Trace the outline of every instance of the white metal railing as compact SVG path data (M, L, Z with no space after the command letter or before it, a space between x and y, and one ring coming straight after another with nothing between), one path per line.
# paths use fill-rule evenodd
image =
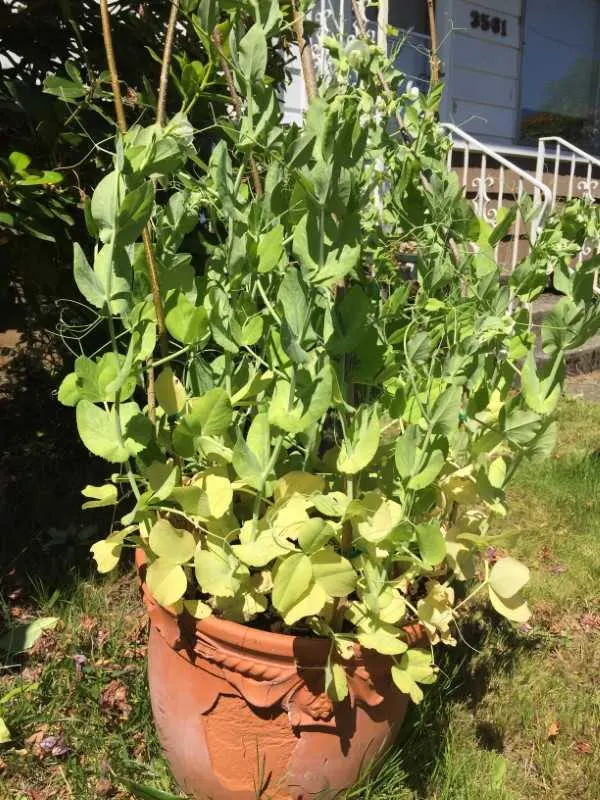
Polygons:
M538 144L536 171L536 178L541 182L545 182L546 176L550 175L552 198L551 209L555 208L559 196L564 197L568 200L573 198L577 189L577 196L584 196L595 201L594 190L598 188L600 175L600 160L564 139L557 136L547 136L539 139ZM567 190L559 193L561 163L565 163L568 168ZM585 164L586 177L582 178L576 175L577 164ZM547 146L550 142L555 146L552 152L547 152ZM550 170L546 171L546 164L550 162ZM594 173L595 167L598 171L595 178Z
M600 160L559 136L548 136L539 139L536 173L537 179L543 181L546 174L551 174L552 192L552 210L556 207L558 196L563 197L568 201L575 196L574 188L578 189L577 196L586 197L593 202L597 202L593 191L599 187L600 169ZM578 264L600 252L600 240L593 238L585 241L578 255L571 266ZM559 192L560 162L568 162L568 181L566 191ZM596 295L600 295L600 270L594 270L593 290ZM579 177L575 175L577 163L585 164L585 177ZM553 143L555 147L552 153L547 152L547 143ZM552 166L549 173L546 172L546 165L549 160ZM596 168L596 177L593 176Z
M535 176L519 167L495 150L451 123L442 123L441 127L451 135L452 147L448 154L448 168L456 170L466 191L474 194L472 201L474 210L479 217L492 224L496 223L500 209L508 208L521 200L525 194L532 194L537 211L529 223L525 221L519 208L508 235L513 240L509 245L509 254L504 250L502 254L508 261L512 272L520 258L527 254L521 248L521 234L528 226L529 234L526 246L535 241L541 226L551 206L552 194L549 188ZM455 150L462 150L463 160L461 167L453 167ZM507 190L507 177L511 177L516 184L516 192ZM473 167L471 159L473 153L477 154L479 163ZM502 243L498 242L495 249L496 258L499 258ZM490 175L488 171L491 167L497 176ZM474 177L469 173L473 168L477 173ZM490 197L490 190L494 190L495 198Z

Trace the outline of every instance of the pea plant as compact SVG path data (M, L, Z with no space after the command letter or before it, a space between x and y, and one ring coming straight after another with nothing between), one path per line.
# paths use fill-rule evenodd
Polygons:
M592 283L594 263L571 267L575 236L563 219L547 229L506 284L494 256L495 245L507 234L509 217L493 228L475 216L455 175L445 168L448 143L436 123L440 86L423 95L407 87L403 77L365 36L346 44L323 36L329 70L318 84L311 77L310 50L302 51L310 105L301 126L282 124L279 84L269 74L271 48L293 40L303 43L303 5L264 0L185 2L183 10L206 50L200 80L222 82L231 96L228 113L207 122L215 142L209 159L201 159L184 109L170 119L117 132L111 169L97 186L85 211L91 241L75 246L73 275L81 293L109 331L106 347L92 355L81 355L59 389L59 401L74 407L81 442L115 470L104 485L84 487L85 507L116 505L114 529L91 547L101 573L115 569L124 548L142 547L147 561L146 584L159 603L200 619L212 615L269 630L330 638L332 645L325 683L332 698L339 700L348 692L343 665L359 645L389 657L393 679L416 703L435 676L433 651L409 646L403 626L420 621L431 644L453 645L460 610L474 594L486 593L500 615L522 624L530 614L522 593L529 569L510 556L490 559L489 550L507 539L493 519L506 515L505 489L522 460L550 454L557 426L552 416L562 390L565 350L600 328ZM560 264L564 296L544 330L545 366L537 367L529 304L546 286L548 265ZM416 254L411 275L401 268L395 255L403 242ZM590 207L573 213L590 219ZM523 202L525 216L538 213Z

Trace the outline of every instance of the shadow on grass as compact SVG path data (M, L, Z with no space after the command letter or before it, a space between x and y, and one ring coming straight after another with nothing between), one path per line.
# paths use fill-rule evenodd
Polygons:
M536 637L523 635L495 615L492 610L482 609L479 619L461 625L462 637L455 648L447 648L439 656L440 675L436 684L424 687L424 699L419 706L411 705L397 741L384 760L382 768L376 776L368 776L346 794L346 800L396 800L407 796L407 789L412 798L432 798L433 784L449 746L452 733L451 725L452 707L460 703L474 713L485 696L493 677L499 674L511 674L519 657L538 648L541 643ZM475 732L478 744L483 749L500 753L504 751L503 730L489 723L479 722Z
M77 434L73 409L60 406L55 395L63 372L62 355L47 338L25 335L25 343L10 351L1 352L0 369L0 596L20 601L35 587L43 586L61 590L73 584L75 573L90 571L89 542L95 525L101 532L107 525L107 515L101 512L82 512L81 488L88 483L99 483L107 470L100 460L90 456L81 443Z

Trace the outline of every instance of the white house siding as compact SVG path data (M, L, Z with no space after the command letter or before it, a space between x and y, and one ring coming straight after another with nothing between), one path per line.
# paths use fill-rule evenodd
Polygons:
M294 123L301 124L303 113L307 106L307 101L304 82L301 68L297 45L292 48L294 55L293 61L288 67L291 79L291 83L287 86L283 103L283 119L286 124Z
M521 58L522 27L521 22L522 0L486 0L485 4L466 0L438 0L438 23L443 43L441 53L446 80L446 95L441 116L474 135L491 142L513 144L517 132L519 112L519 78ZM487 15L489 19L498 17L505 26L506 35L482 29L481 15ZM471 26L478 18L480 27Z
M336 36L342 34L346 36L351 35L353 31L352 9L351 0L318 0L311 16L320 24L320 30L315 37L313 44L317 69L321 72L326 69L326 62L325 55L318 45L319 33L324 33ZM283 104L284 122L288 123L295 122L299 124L307 107L307 101L298 48L294 45L295 58L288 68L291 74L291 83L287 88Z

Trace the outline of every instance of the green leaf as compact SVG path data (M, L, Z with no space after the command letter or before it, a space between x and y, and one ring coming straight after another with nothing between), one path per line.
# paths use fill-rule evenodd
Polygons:
M271 441L269 421L267 413L261 413L256 415L251 424L247 434L246 441L249 448L256 458L264 473L270 461L271 451Z
M347 474L354 474L365 468L374 458L379 445L380 426L376 408L364 406L357 411L347 438L343 440L337 462L338 469Z
M410 478L408 484L408 488L414 490L421 490L432 484L438 476L444 466L446 460L443 452L439 450L433 450L428 456L424 466L417 474Z
M239 61L241 77L250 83L256 83L264 78L267 62L268 53L266 36L262 27L259 23L255 23L241 40L239 44Z
M284 321L281 332L282 346L287 355L296 363L302 363L308 360L308 355L302 347L302 341L305 333L308 309L305 288L302 282L299 270L294 267L289 267L282 281L278 292L277 299L283 313Z
M166 366L155 380L155 388L156 400L166 414L170 416L178 413L184 409L186 402L186 392L184 387L180 380L173 372L170 366Z
M334 307L333 320L333 331L327 342L327 348L332 354L337 355L352 352L363 337L370 307L370 301L361 286L353 285L342 297L341 301Z
M530 351L523 365L521 373L521 388L524 399L531 410L543 415L550 414L556 407L561 396L560 367L562 363L562 352L557 353L554 358L558 360L558 372L551 366L545 378L539 378L534 353Z
M335 531L332 525L325 520L317 517L304 521L298 531L298 542L301 548L307 555L311 555L315 553L327 544L335 535Z
M433 407L430 424L434 432L448 435L457 430L459 422L459 413L461 409L462 393L462 388L459 386L451 386L444 391L436 400Z
M345 670L341 664L328 660L325 671L325 691L333 702L342 702L348 694L348 683Z
M31 162L31 158L27 155L18 151L14 151L9 154L8 160L15 171L20 172L25 171Z
M79 290L85 299L93 306L100 309L104 306L106 299L105 289L101 281L89 264L85 255L81 247L78 243L74 243L73 248L74 279Z
M104 305L107 306L110 294L110 308L114 315L123 314L129 310L131 304L130 299L131 295L130 280L131 266L128 255L124 248L117 248L111 244L107 244L98 251L94 260L94 272L103 288L104 300Z
M272 603L288 625L292 624L300 618L297 607L300 603L309 593L313 584L313 573L310 559L302 553L295 553L282 560L276 568L272 593Z
M502 598L510 598L517 594L527 583L530 577L529 569L524 565L512 557L508 556L498 560L491 569L488 581L490 586L494 591L498 595Z
M406 651L408 646L399 636L400 632L399 630L390 625L386 626L381 625L367 631L360 631L358 635L358 640L362 648L374 650L385 655L401 655Z
M546 425L543 429L537 436L535 440L530 445L528 451L529 457L535 460L542 460L548 458L554 450L556 444L558 429L558 424L555 420Z
M76 100L85 97L87 90L81 83L72 81L57 75L47 75L44 81L44 93L55 95L61 99L66 100Z
M284 238L284 229L282 225L278 224L265 233L261 235L257 246L258 266L258 272L261 274L269 273L278 266L283 259L285 254L285 249L283 244Z
M423 693L417 683L431 683L435 681L435 672L431 660L431 656L429 652L411 648L402 657L399 664L394 664L391 670L392 678L399 691L409 695L416 704L420 703L423 698Z
M299 433L310 429L312 425L321 419L331 405L333 389L332 370L327 362L311 383L306 383L303 387L296 386L296 401L290 410L289 405L290 385L287 381L281 380L276 382L268 413L271 424L291 433Z
M126 194L120 205L117 223L117 235L116 242L121 246L135 242L141 234L144 227L150 218L154 203L154 185L152 181L148 180L132 191Z
M183 597L187 588L187 578L184 570L179 564L175 564L170 560L159 557L148 566L146 573L146 582L149 590L156 601L162 606L172 606Z
M113 236L114 228L117 215L118 194L124 187L123 181L116 171L112 171L99 182L92 196L90 208L91 215L98 228L98 234L101 241L105 243L109 242Z
M152 551L164 561L174 564L184 564L193 558L196 545L195 537L189 530L174 528L167 519L158 519L150 531L148 542Z
M232 464L238 476L244 481L257 490L261 489L263 485L263 466L259 461L255 454L251 451L243 437L238 432L238 437L233 450Z
M260 568L265 566L272 561L279 557L288 554L292 548L288 542L286 546L279 544L275 537L273 529L268 529L259 533L256 539L245 543L232 546L232 550L236 557L246 565L250 567Z
M203 339L209 330L208 315L206 309L202 306L196 306L188 299L184 292L177 292L174 296L175 300L173 304L173 298L169 298L165 318L166 328L173 338L184 344L193 344Z
M287 323L292 333L297 339L301 339L305 327L307 315L307 308L306 291L302 281L300 273L298 269L294 267L289 267L286 271L284 278L281 282L277 296L277 299L281 306Z
M505 437L510 443L523 446L533 441L542 428L543 422L542 418L537 414L532 411L521 409L514 409L507 414L500 417L504 419L503 429L503 433Z
M203 592L220 597L233 597L240 588L241 582L235 575L238 561L228 558L224 552L215 552L197 547L195 554L195 575Z
M193 398L190 404L190 412L181 420L192 435L217 436L224 434L227 430L232 420L232 407L228 396L225 390L219 387L215 387L198 398Z
M78 384L78 378L75 372L67 374L61 383L58 392L58 401L66 406L74 407L78 403L82 396Z
M113 463L124 463L131 457L142 451L152 435L152 430L148 419L140 413L136 403L123 403L120 408L121 424L121 436L119 436L114 411L108 412L86 399L82 399L77 406L76 411L77 428L82 441L89 451Z
M87 485L82 491L83 495L92 499L82 504L82 509L95 508L116 505L118 498L117 487L113 484L106 484L99 486Z
M17 654L29 650L38 640L42 636L44 631L54 629L60 620L56 617L40 617L25 625L18 626L10 630L0 638L0 650L10 654Z
M445 539L438 523L433 522L431 523L424 523L416 526L416 535L422 559L432 567L442 562L446 556L446 546Z
M420 433L417 425L411 424L406 427L404 434L396 440L395 453L395 462L400 477L405 479L411 476L417 460L418 450L418 444L420 440Z
M515 204L509 208L503 207L498 210L496 221L497 223L489 237L488 242L491 247L495 247L508 233L511 226L515 220L519 209L519 205Z
M357 581L357 574L349 561L331 549L322 549L310 556L310 560L314 579L330 597L345 597L353 592Z

